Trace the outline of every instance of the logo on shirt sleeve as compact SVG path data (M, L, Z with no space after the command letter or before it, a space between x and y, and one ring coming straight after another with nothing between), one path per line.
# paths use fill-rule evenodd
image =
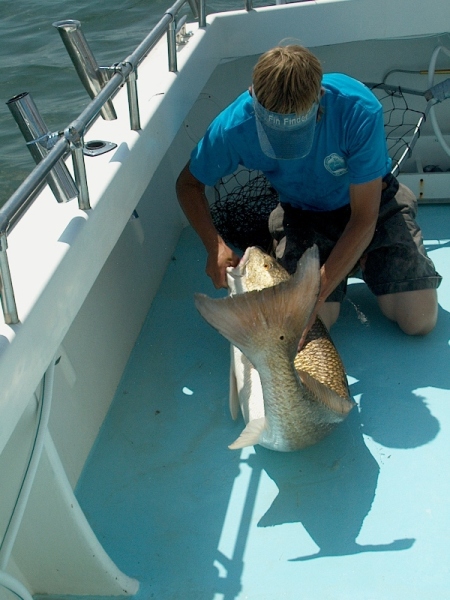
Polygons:
M337 154L333 153L329 155L324 159L324 165L327 170L333 175L338 177L343 175L347 173L348 171L347 165L345 159Z

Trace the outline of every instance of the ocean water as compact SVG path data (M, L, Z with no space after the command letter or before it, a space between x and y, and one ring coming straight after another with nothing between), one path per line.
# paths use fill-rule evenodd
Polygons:
M17 0L11 3L5 0L1 1L0 25L0 207L8 199L35 166L24 140L6 104L7 100L23 92L29 92L50 131L63 130L83 109L91 101L77 75L59 34L51 23L64 19L76 19L81 21L84 34L99 65L108 66L120 61L130 54L158 21L175 0L41 0ZM207 13L243 8L243 0L215 0L207 4Z

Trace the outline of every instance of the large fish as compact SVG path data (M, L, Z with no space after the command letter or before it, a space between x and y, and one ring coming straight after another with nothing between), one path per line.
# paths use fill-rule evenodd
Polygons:
M197 293L194 301L202 316L232 343L230 390L230 405L232 416L236 419L240 407L247 426L230 448L237 449L256 444L278 451L291 451L306 447L319 441L334 429L346 416L355 404L349 395L344 367L326 328L318 318L309 332L302 348L298 353L298 345L316 302L320 284L319 258L316 247L308 249L299 261L295 275L290 276L273 258L253 246L247 250L238 266L227 271L230 295L222 299L213 299Z

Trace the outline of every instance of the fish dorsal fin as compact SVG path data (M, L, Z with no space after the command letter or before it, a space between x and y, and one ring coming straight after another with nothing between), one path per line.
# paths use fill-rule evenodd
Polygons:
M303 384L313 393L314 397L332 411L343 418L346 416L355 405L355 402L349 397L342 397L310 375L308 372L298 370L298 374Z
M255 445L258 443L262 433L264 431L266 423L266 417L260 417L262 418L255 419L249 422L238 438L230 445L228 447L233 450Z

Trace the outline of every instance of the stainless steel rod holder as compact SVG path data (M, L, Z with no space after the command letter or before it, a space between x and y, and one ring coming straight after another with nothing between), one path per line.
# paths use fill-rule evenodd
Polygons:
M199 27L206 27L206 4L205 0L199 0Z
M7 237L5 231L0 234L0 289L1 301L4 318L5 323L9 325L17 324L19 321L15 299L7 254Z
M90 202L88 184L83 150L84 144L83 135L73 127L68 127L65 132L66 139L70 141L75 179L79 189L78 203L80 210L87 210L91 209Z
M176 40L176 23L175 18L169 25L167 32L168 55L169 67L169 72L177 72L177 63Z
M54 22L53 25L58 31L71 59L74 66L84 86L91 98L95 98L107 82L107 77L100 69L88 44L81 29L81 22L71 19ZM108 100L102 108L100 113L105 120L115 120L117 116L112 101Z
M192 14L196 20L199 16L199 13L197 0L188 0Z
M137 71L131 71L127 79L127 89L129 109L130 126L132 130L137 131L141 129L140 118L139 106L138 102L137 79Z
M48 150L44 142L51 135L40 114L31 96L27 91L10 99L6 103L10 111L26 141L29 150L37 165L48 154ZM58 202L65 202L78 196L78 190L63 160L60 160L54 167L47 177L47 182ZM39 143L41 139L43 143Z
M79 147L80 148L73 148L72 153L74 170L77 183L80 188L79 200L78 201L80 210L87 210L91 209L87 179L84 159L83 148Z

